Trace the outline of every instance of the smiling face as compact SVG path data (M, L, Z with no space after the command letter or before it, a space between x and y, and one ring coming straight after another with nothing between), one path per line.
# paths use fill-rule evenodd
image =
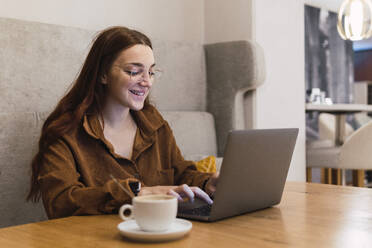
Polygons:
M153 80L153 76L155 68L153 52L149 46L143 45L135 45L122 51L112 64L110 70L102 79L102 83L107 85L106 104L114 105L123 107L138 111L142 109L144 105L144 102L149 93Z

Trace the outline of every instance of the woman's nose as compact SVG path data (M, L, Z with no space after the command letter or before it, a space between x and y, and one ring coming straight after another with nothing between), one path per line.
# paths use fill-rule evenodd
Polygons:
M152 81L149 75L147 73L142 76L140 84L143 86L151 87L152 85Z

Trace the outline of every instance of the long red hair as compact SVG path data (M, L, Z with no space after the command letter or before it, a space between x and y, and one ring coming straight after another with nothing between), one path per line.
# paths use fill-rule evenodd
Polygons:
M106 29L99 33L94 40L91 48L87 56L80 72L72 87L67 93L59 102L54 110L48 117L43 125L39 142L39 150L33 159L31 165L32 169L31 186L27 199L35 202L39 201L41 197L40 186L38 181L38 177L44 153L48 147L65 134L75 130L81 123L84 116L87 112L97 114L101 114L102 106L106 94L105 85L101 83L102 77L107 74L113 62L118 56L120 52L137 44L147 45L152 48L151 40L145 35L135 30L117 26ZM147 98L145 104L149 104Z

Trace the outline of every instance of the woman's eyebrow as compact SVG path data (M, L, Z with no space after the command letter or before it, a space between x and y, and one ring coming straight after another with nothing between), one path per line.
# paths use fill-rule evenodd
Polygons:
M142 63L138 63L134 62L132 63L128 63L128 65L132 65L140 67L145 67ZM156 64L155 63L151 65L150 68L154 67Z

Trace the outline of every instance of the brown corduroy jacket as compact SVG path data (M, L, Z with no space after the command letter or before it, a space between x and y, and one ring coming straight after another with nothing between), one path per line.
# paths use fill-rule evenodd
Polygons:
M198 172L193 161L185 161L176 143L172 131L167 122L163 119L158 111L151 105L147 105L140 111L130 111L138 127L133 147L132 158L128 159L116 154L112 145L104 138L103 131L96 115L86 115L81 126L75 131L62 137L47 150L43 157L43 161L38 179L41 186L41 190L44 207L49 218L56 218L74 215L84 215L110 213L116 213L120 205L131 202L131 196L127 194L110 178L110 173L119 180L120 184L130 191L129 182L140 181L142 186L169 185L178 185L185 184L202 187L203 183L209 178L210 174Z

